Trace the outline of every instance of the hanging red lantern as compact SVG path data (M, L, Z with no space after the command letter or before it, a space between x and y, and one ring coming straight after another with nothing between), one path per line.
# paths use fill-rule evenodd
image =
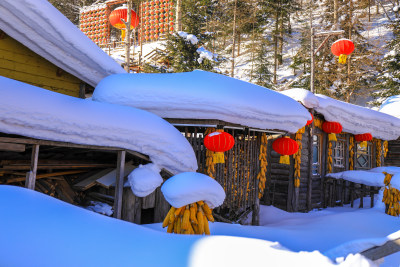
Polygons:
M328 137L329 141L337 141L336 134L338 134L342 132L342 125L338 122L331 122L325 121L322 125L322 130L327 133L329 134Z
M344 64L346 63L347 56L351 54L354 50L354 44L351 40L347 39L339 39L332 44L331 49L332 53L336 56L339 56L339 63Z
M288 137L282 137L277 139L272 143L272 147L274 151L275 151L281 155L279 163L284 164L290 165L290 157L288 156L292 155L298 151L299 147L299 146L296 141Z
M207 149L215 152L213 156L213 162L216 163L225 163L223 151L224 152L230 150L234 145L235 142L233 136L228 133L224 132L215 132L208 134L204 139L204 144Z
M158 39L159 36L157 34L153 37L156 39Z
M171 27L169 28L171 33L172 32L174 31L174 27Z
M160 28L159 32L162 33L164 32L164 29L162 28Z
M125 35L125 24L120 20L122 19L127 22L127 8L123 6L112 11L109 17L109 20L112 26L121 30L121 39L124 39ZM131 11L131 29L132 29L138 26L140 19L139 21L139 16L132 9Z
M354 139L358 142L360 142L360 146L365 148L366 146L367 148L367 142L372 140L372 134L368 133L363 133L365 134L360 134L354 135Z
M312 114L310 112L311 118L311 120L308 120L306 124L306 126L310 125L312 123L314 118Z

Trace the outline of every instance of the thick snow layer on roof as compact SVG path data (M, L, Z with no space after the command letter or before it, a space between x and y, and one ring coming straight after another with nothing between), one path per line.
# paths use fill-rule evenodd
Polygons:
M166 121L149 112L133 108L91 101L72 97L53 92L0 76L0 132L19 135L48 140L70 142L80 144L118 147L133 150L148 155L154 163L175 173L187 171L196 171L197 163L192 147L179 131Z
M102 80L97 86L93 95L93 100L131 106L146 110L165 118L214 119L222 120L228 122L261 129L277 129L285 131L294 132L305 125L307 120L311 118L309 112L301 105L292 99L269 89L222 75L203 71L194 71L185 73L157 74L122 74L112 75Z
M232 236L211 236L167 234L138 225L111 218L74 206L51 197L34 191L19 187L0 185L0 211L1 215L0 226L0 266L39 266L43 267L52 266L106 266L181 267L226 266L234 267L253 266L316 266L320 267L337 266L345 267L356 266L375 266L359 254L347 256L345 261L337 265L318 251L308 252L304 251L296 252L286 249L277 242L257 239ZM267 228L220 223L210 223L211 232L216 232L218 228L230 231L249 229L253 234L267 231L272 234ZM294 231L278 232L284 238L291 239ZM311 229L303 232L303 242L308 242ZM314 228L327 230L329 226L325 224ZM338 220L334 222L340 225L342 229L347 229ZM387 231L387 227L376 227L372 230L382 228ZM321 239L324 243L328 243L326 239ZM337 235L344 238L348 235ZM299 225L308 225L308 223L303 223ZM20 257L23 251L25 256ZM389 219L397 219L384 216Z
M219 183L209 176L200 173L190 172L184 172L186 173L181 173L170 178L164 183L161 189L166 200L173 206L177 208L199 201L204 201L212 208L222 205L225 198L225 192Z
M292 89L280 92L300 102L308 108L313 108L324 116L325 120L330 121L335 121L340 122L343 127L343 131L355 134L371 133L373 137L374 137L386 140L392 140L397 139L400 135L400 119L394 117L384 113L367 108L336 100L327 96L318 94L315 95L308 91L303 89Z
M104 52L62 14L46 0L0 0L0 29L12 37L52 63L82 80L95 87L99 81L110 74L121 73L125 72L117 63Z
M139 165L139 167L132 171L128 176L128 182L131 187L132 191L136 196L140 197L144 197L150 194L158 187L162 184L163 180L160 174L161 169L156 165L152 163L144 165Z
M396 95L398 96L392 96L385 100L380 107L379 110L381 112L391 115L400 119L400 95Z
M385 176L382 172L386 172L393 175L391 182L392 187L400 189L400 167L395 167L390 166L386 167L379 167L368 170L354 170L335 173L330 173L325 176L331 177L337 179L342 179L353 182L358 183L364 184L370 186L376 186L381 187L385 186L384 181Z

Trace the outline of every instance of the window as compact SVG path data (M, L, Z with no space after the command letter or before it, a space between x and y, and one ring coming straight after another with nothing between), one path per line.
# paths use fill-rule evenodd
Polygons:
M321 152L320 154L321 148L321 137L318 135L313 135L313 157L312 174L316 176L321 174Z
M356 163L356 168L359 169L370 169L371 167L371 162L372 158L371 151L371 145L369 145L366 147L361 147L360 144L357 144Z
M333 143L333 149L332 153L333 165L335 167L344 168L345 161L344 157L345 153L344 154L345 148L345 142L338 139L338 141Z

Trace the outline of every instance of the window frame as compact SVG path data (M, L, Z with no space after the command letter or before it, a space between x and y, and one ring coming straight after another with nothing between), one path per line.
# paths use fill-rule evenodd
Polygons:
M355 156L355 160L354 158L355 163L354 165L356 170L368 170L372 168L373 152L373 148L372 143L368 142L367 145L367 150L365 153L364 151L360 149L360 142L356 142L355 145L356 149ZM362 166L360 165L358 160L362 156L365 160L366 158L367 166Z
M322 142L323 144L322 134L316 133L314 133L313 136L313 142L312 147L313 151L312 166L312 176L315 177L322 176L322 164L323 166L322 159ZM318 154L318 161L316 162L314 162L314 146L316 143ZM317 139L315 142L314 137L317 137ZM315 171L316 169L316 173Z

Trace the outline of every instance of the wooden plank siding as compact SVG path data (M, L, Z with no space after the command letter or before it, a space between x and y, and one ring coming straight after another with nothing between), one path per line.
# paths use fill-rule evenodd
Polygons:
M13 79L56 92L72 96L79 97L80 86L83 82L74 76L66 72L12 38L0 30L0 76L2 76Z
M398 140L389 141L388 144L388 152L387 156L384 161L384 165L387 166L395 166L400 167L400 139L396 139Z

